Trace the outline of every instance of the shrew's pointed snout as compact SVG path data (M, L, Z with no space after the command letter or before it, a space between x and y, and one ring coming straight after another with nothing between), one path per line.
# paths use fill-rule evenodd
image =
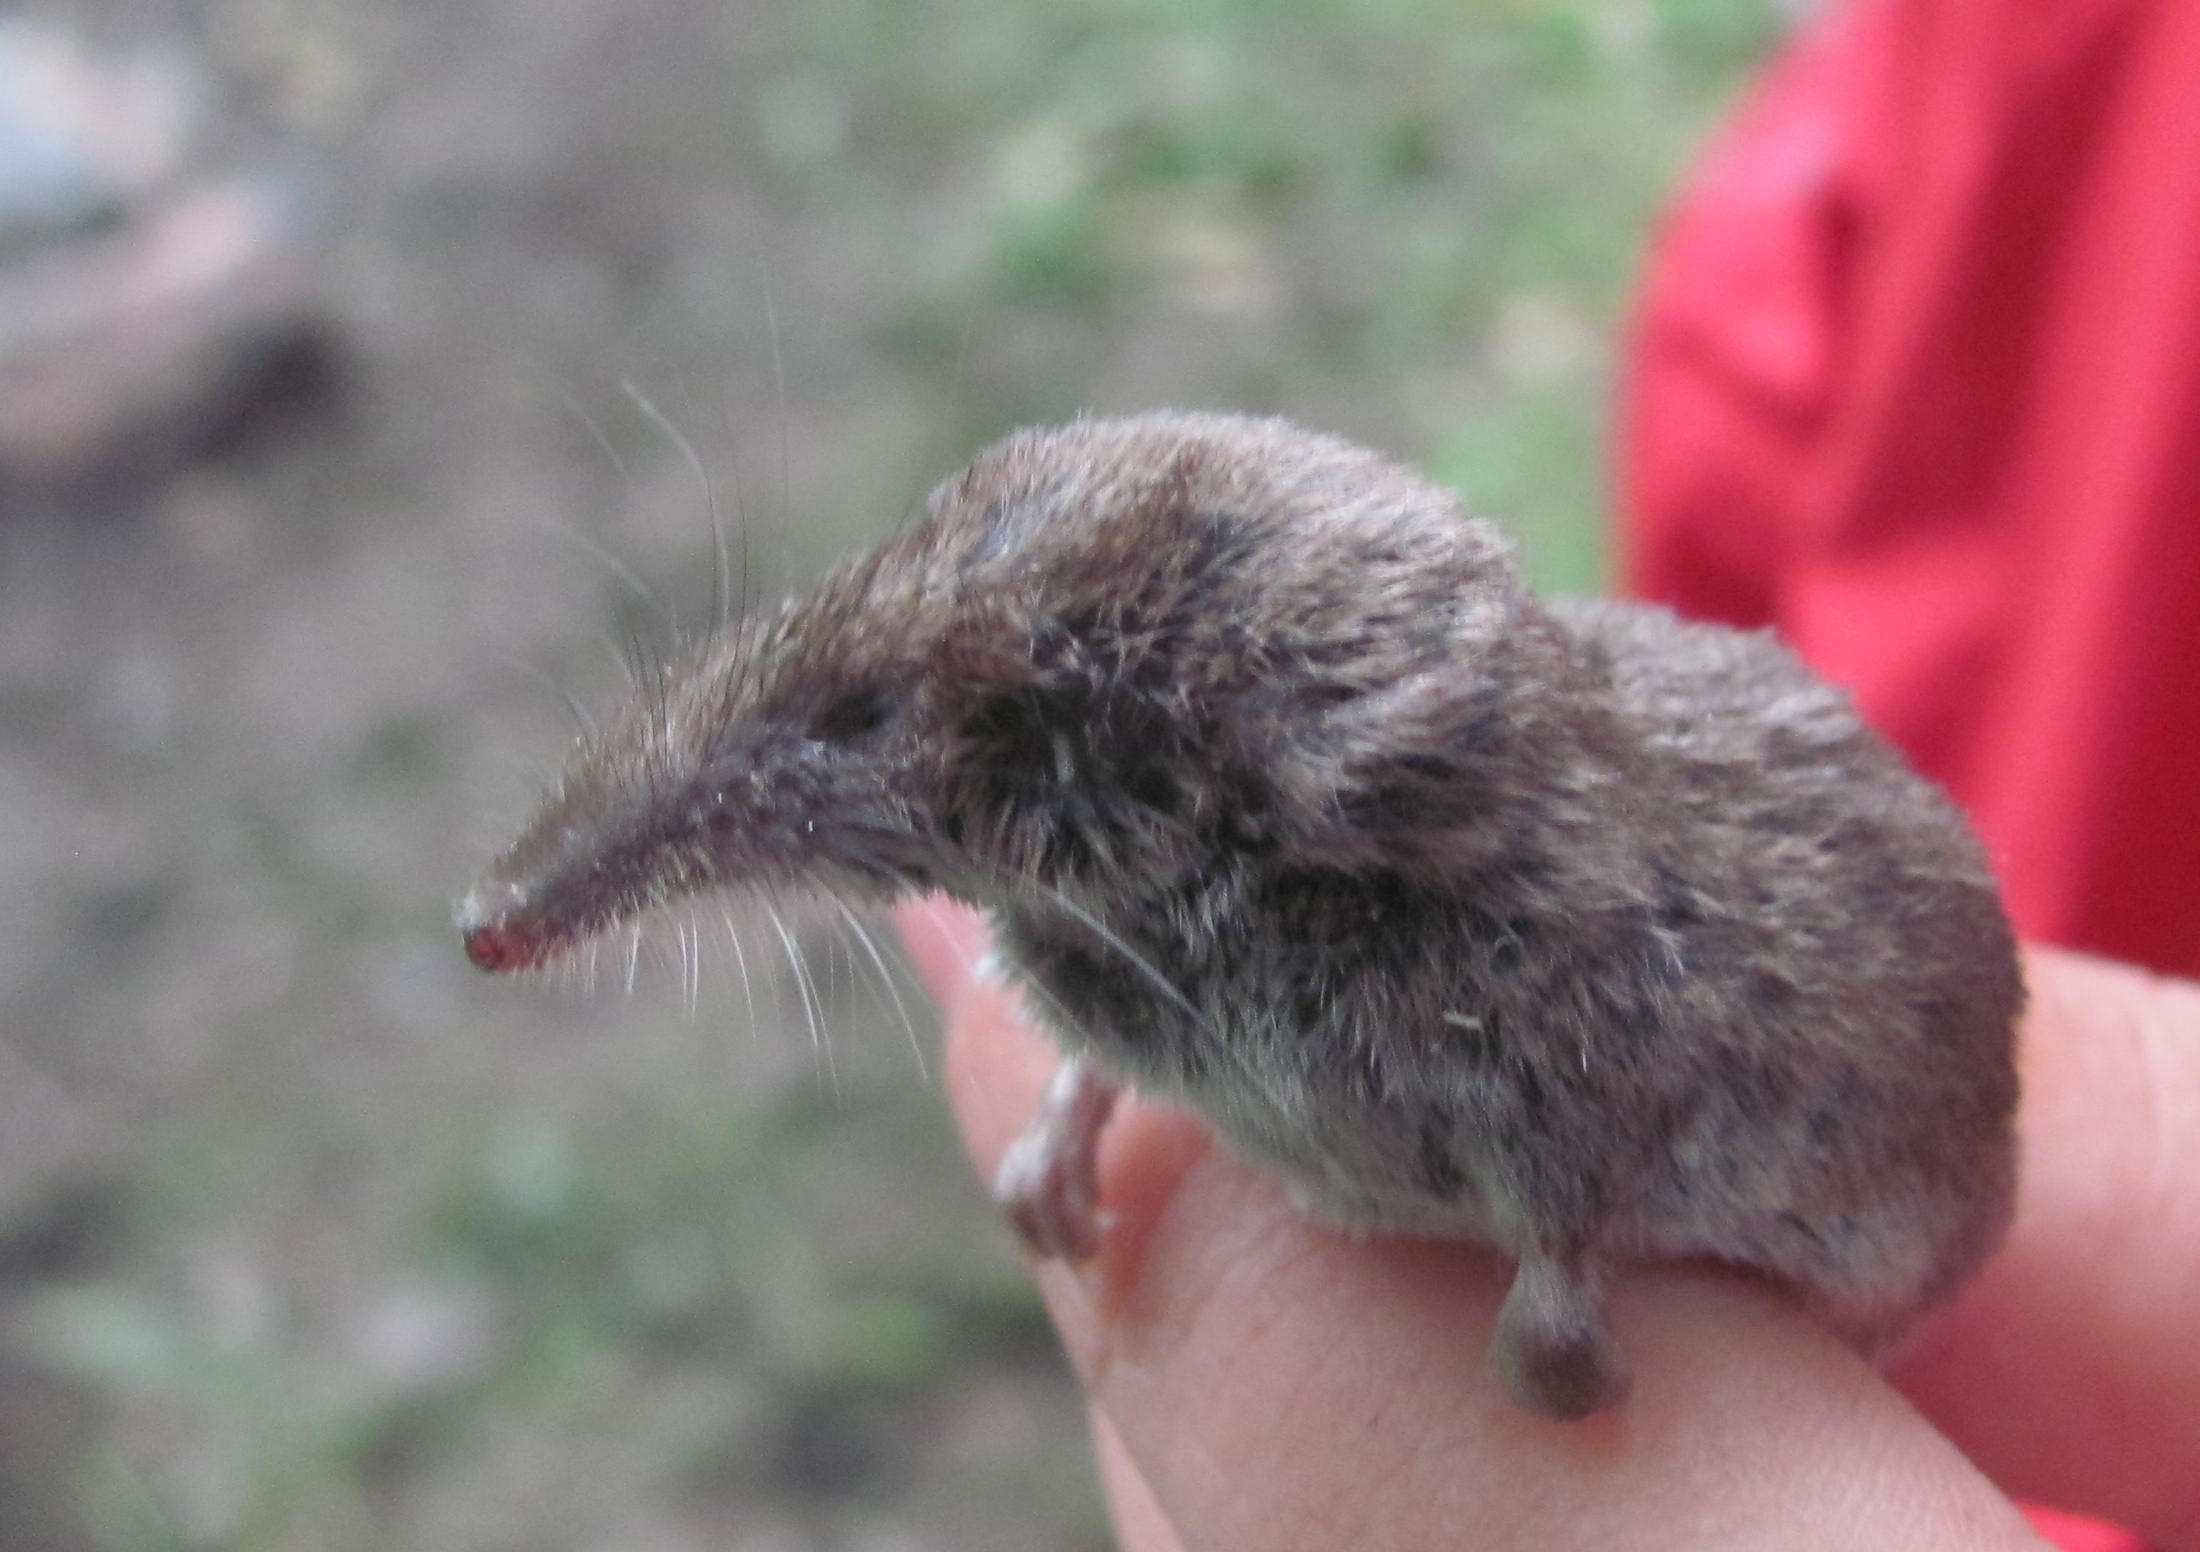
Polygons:
M499 902L486 901L478 889L458 901L453 914L467 958L480 970L497 973L535 968L546 962L554 949L549 934L519 914L523 901L515 891Z
M467 958L477 967L488 972L507 972L537 967L547 958L546 946L540 936L514 924L491 921L460 929Z
M711 882L709 854L696 842L694 819L683 805L659 801L621 805L606 816L577 817L563 800L544 813L456 904L453 917L468 959L480 969L498 973L539 968L594 940L612 927L636 920L651 907L688 895Z

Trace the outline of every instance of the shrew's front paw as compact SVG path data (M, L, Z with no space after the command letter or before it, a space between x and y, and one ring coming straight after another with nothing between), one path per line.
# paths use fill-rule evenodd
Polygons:
M1037 1114L1004 1153L994 1177L993 1190L1025 1244L1035 1255L1083 1261L1097 1254L1103 1223L1099 1208L1098 1141L1119 1093L1118 1086L1098 1073L1083 1058L1068 1057L1059 1065Z

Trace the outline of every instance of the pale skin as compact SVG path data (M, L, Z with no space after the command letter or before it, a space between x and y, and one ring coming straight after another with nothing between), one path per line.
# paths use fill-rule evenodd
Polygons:
M1511 1270L1497 1255L1460 1244L1348 1238L1300 1217L1273 1180L1216 1148L1194 1117L1129 1098L1110 1121L1100 1153L1102 1248L1090 1263L1040 1262L1034 1272L1087 1399L1120 1544L1129 1551L1487 1548L2039 1548L2012 1499L2048 1502L2121 1520L2167 1552L2200 1552L2200 987L2055 950L2027 953L2033 1007L2022 1034L2024 1171L2009 1241L1953 1306L1936 1316L1892 1378L1883 1378L1765 1287L1711 1268L1637 1270L1611 1288L1610 1317L1636 1376L1626 1407L1576 1423L1540 1420L1509 1402L1482 1358ZM981 1178L989 1179L1044 1090L1056 1056L1023 1019L1013 992L978 970L984 929L968 911L928 900L900 913L914 958L948 1015L947 1088Z

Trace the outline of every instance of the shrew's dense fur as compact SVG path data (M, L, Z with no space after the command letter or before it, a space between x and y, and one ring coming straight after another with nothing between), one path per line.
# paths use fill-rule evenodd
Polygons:
M2008 1218L2013 1172L2011 1026L2021 998L2011 937L1977 846L1956 811L1777 643L1621 603L1535 601L1518 586L1503 537L1441 490L1367 451L1275 421L1162 413L1014 434L932 494L924 521L798 601L709 642L577 755L558 793L460 910L470 954L490 969L535 964L656 904L707 888L827 890L876 898L935 888L991 908L1001 948L1066 1048L1094 1068L1200 1110L1234 1146L1283 1170L1309 1208L1344 1225L1481 1239L1519 1258L1495 1353L1522 1402L1564 1416L1616 1402L1625 1383L1599 1314L1604 1272L1629 1259L1716 1256L1781 1278L1849 1340L1881 1351L1988 1254ZM1106 1112L1104 1080L1087 1076L1023 1154L1012 1184L1042 1245L1090 1248L1090 1139Z

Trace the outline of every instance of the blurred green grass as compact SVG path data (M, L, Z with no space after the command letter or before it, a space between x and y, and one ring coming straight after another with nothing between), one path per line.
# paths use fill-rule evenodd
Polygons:
M1088 406L1108 345L1170 315L1227 363L1197 374L1235 406L1350 404L1355 383L1428 381L1431 405L1400 447L1519 530L1536 580L1563 588L1595 585L1609 353L1644 230L1660 193L1745 66L1775 42L1784 23L1770 0L1203 0L1105 0L1061 6L823 0L786 21L784 67L754 102L754 146L788 200L830 206L918 240L896 251L901 304L877 324L878 349L915 370L937 370L964 352L961 440ZM987 349L1027 332L1053 348Z

